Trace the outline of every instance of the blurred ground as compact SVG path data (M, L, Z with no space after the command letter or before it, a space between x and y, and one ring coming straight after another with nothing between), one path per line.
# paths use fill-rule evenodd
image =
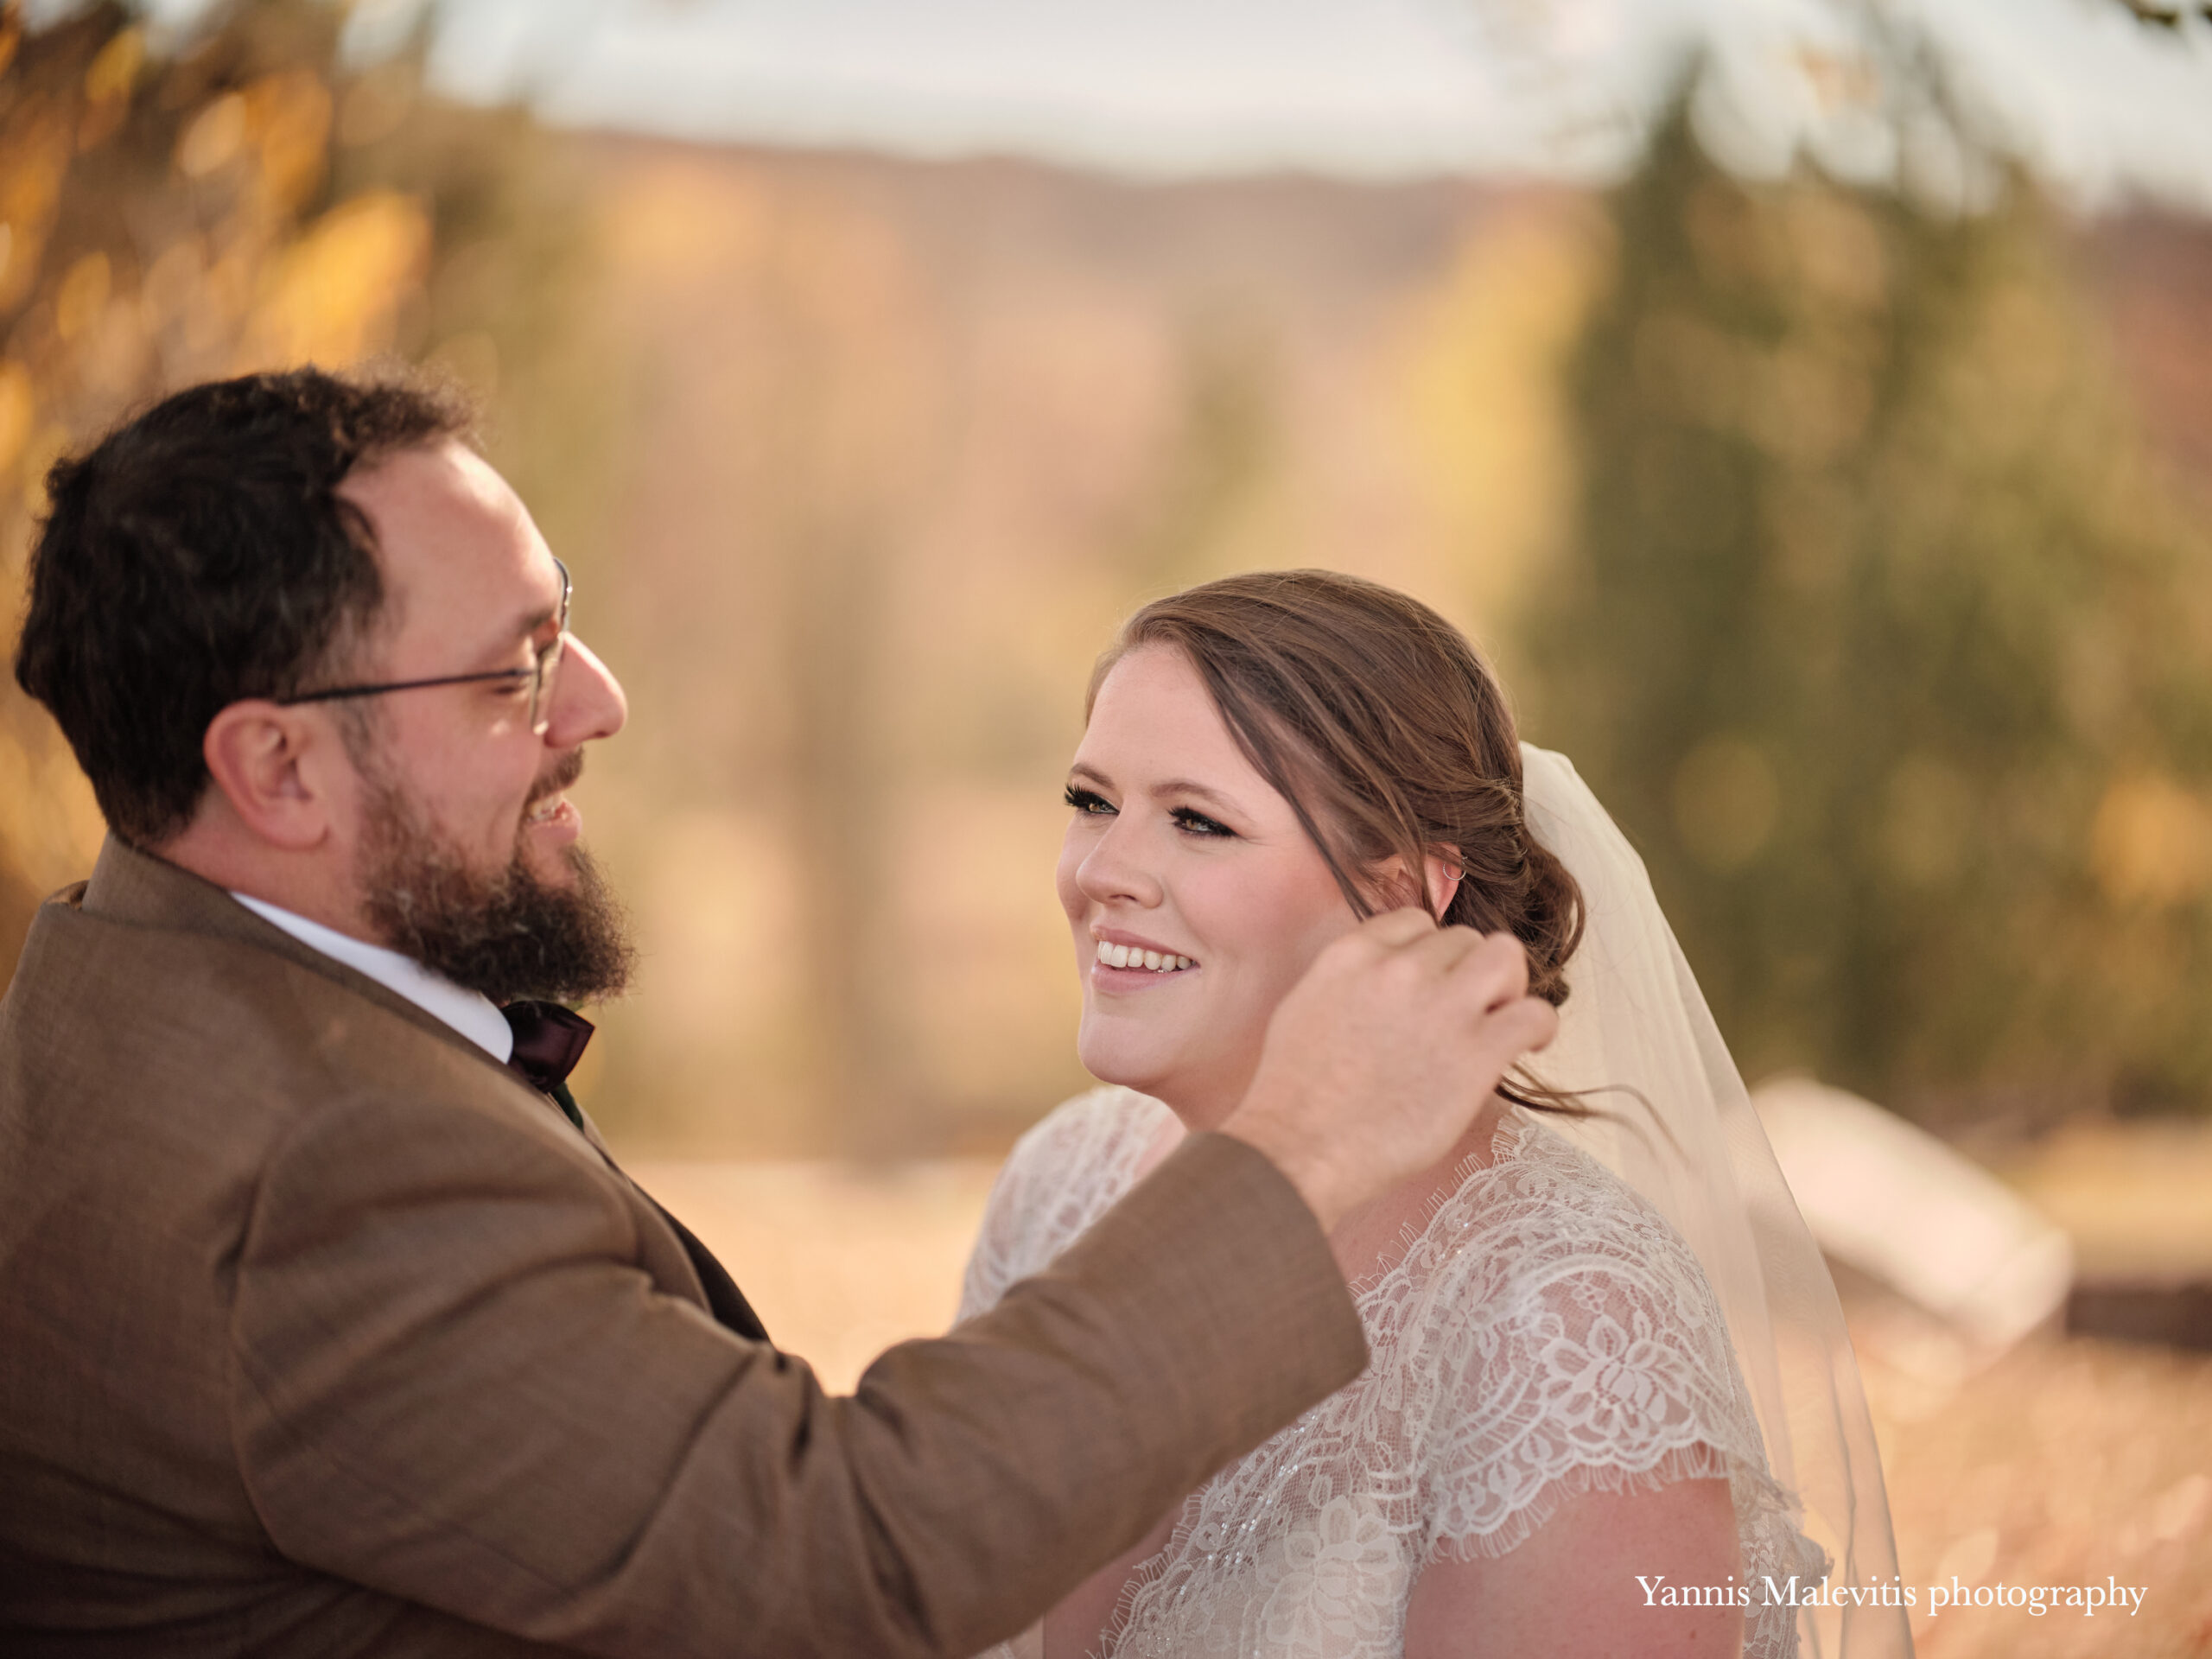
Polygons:
M1913 1624L1920 1654L1935 1659L2169 1659L2212 1653L2212 1356L2062 1337L2031 1339L1984 1370L1929 1357L1869 1313L1855 1327L1885 1459L1904 1575L1924 1603ZM945 1329L957 1304L963 1265L997 1166L989 1160L944 1160L868 1172L837 1163L632 1161L632 1173L726 1261L780 1345L810 1358L828 1388L849 1391L869 1360L889 1343ZM2047 1145L2005 1172L2080 1236L2084 1261L2143 1259L2128 1243L2171 1206L2191 1237L2206 1224L2203 1204L2186 1205L2204 1137L2173 1146L2108 1129ZM2147 1586L2137 1618L1972 1609L1926 1617L1926 1586L1961 1583Z
M829 1161L698 1162L625 1160L625 1168L699 1236L731 1270L778 1346L806 1357L831 1391L849 1392L868 1363L887 1345L911 1337L941 1333L954 1319L964 1264L999 1163L995 1160L934 1160L871 1170Z
M1924 1392L1871 1363L1867 1369L1905 1582L1920 1586L1923 1605L1912 1624L1922 1659L2155 1659L2212 1653L2212 1356L2056 1337L2024 1344L1986 1371L1963 1381L1932 1410ZM1956 1579L1967 1585L2105 1585L2108 1579L2147 1589L2136 1618L1974 1609L1926 1617L1926 1586Z
M2212 1278L2212 1125L2177 1119L2120 1123L2079 1122L2067 1126L2023 1153L1986 1158L2017 1192L2068 1232L2075 1243L2078 1277Z

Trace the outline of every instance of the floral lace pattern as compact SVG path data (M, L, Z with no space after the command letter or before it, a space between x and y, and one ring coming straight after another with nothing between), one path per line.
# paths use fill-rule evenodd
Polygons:
M1401 1653L1406 1605L1421 1567L1440 1559L1500 1556L1527 1540L1565 1498L1581 1491L1652 1490L1682 1478L1726 1478L1736 1508L1745 1580L1822 1573L1821 1554L1796 1529L1790 1499L1769 1477L1762 1442L1719 1310L1693 1254L1639 1195L1523 1111L1501 1122L1490 1166L1469 1164L1396 1263L1352 1287L1373 1357L1368 1372L1192 1495L1165 1550L1139 1572L1106 1634L1112 1659L1186 1659L1260 1652L1302 1659L1388 1659ZM1146 1153L1173 1131L1166 1107L1122 1089L1100 1089L1067 1103L1022 1139L995 1191L968 1274L961 1316L984 1311L1017 1279L1043 1268L1131 1185ZM1789 1607L1747 1609L1745 1654L1781 1659L1798 1645Z

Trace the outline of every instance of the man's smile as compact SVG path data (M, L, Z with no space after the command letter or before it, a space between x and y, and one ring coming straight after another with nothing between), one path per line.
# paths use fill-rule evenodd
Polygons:
M547 798L526 813L523 821L524 829L534 834L550 831L558 839L570 840L581 834L581 814L565 795L556 794Z
M565 790L578 780L584 765L581 749L569 753L550 772L541 779L526 804L521 828L527 833L550 832L551 838L563 842L573 840L581 833L581 814L565 795Z

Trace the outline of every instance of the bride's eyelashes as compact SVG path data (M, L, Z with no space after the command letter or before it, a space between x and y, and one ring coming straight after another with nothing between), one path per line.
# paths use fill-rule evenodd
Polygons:
M1170 815L1179 829L1195 835L1210 837L1233 838L1236 832L1217 820L1189 808L1176 808Z
M1210 838L1235 838L1236 832L1217 820L1187 806L1173 809L1169 816L1178 828L1191 835ZM1096 791L1071 784L1064 790L1064 801L1072 810L1085 816L1117 817L1119 809Z

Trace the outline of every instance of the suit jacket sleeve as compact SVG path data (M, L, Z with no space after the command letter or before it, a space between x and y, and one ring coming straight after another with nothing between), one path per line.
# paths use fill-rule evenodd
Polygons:
M729 1335L690 1302L660 1292L639 1264L637 1218L617 1191L550 1144L434 1103L382 1096L311 1114L266 1166L235 1273L230 1388L239 1466L271 1538L293 1560L520 1637L601 1655L965 1655L1023 1628L1087 1573L1128 1547L1182 1495L1357 1374L1366 1360L1359 1325L1323 1237L1294 1190L1262 1155L1228 1137L1196 1135L1048 1272L1014 1287L993 1313L938 1340L903 1344L880 1358L850 1398L825 1396L804 1363Z

